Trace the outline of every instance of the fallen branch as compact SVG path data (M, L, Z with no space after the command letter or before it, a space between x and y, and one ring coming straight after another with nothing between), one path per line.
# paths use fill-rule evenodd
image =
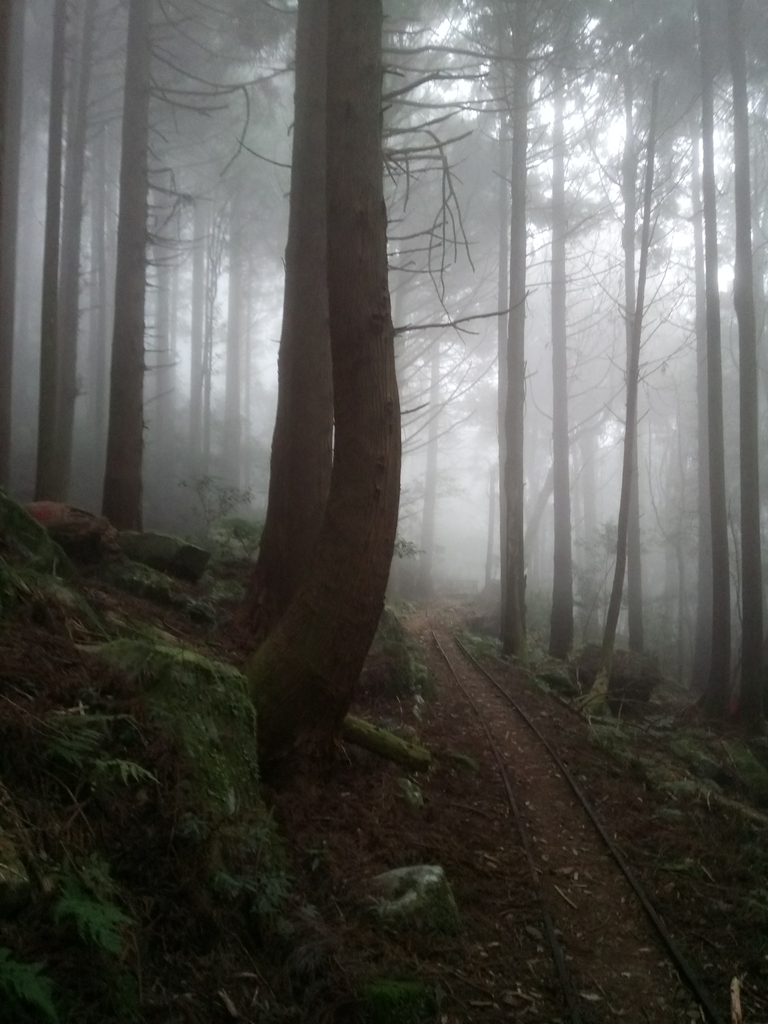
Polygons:
M412 770L426 770L430 765L432 760L429 751L422 747L408 742L390 732L354 716L346 715L342 725L342 738L348 742L364 748L384 758L397 762Z

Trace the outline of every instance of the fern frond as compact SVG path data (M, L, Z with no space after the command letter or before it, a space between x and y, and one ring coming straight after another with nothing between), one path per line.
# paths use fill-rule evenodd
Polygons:
M71 872L66 871L62 877L61 894L54 908L54 920L59 924L62 920L71 919L83 940L116 956L120 955L123 949L123 930L131 923L131 919L113 903L101 897L94 897L85 891Z
M97 774L102 777L119 779L125 786L135 782L151 782L155 784L159 784L157 777L150 771L136 762L120 759L97 759L93 765Z
M36 1007L50 1020L57 1024L59 1019L52 997L52 984L49 978L42 973L43 965L26 963L16 960L9 949L0 946L0 991L4 991L16 999Z

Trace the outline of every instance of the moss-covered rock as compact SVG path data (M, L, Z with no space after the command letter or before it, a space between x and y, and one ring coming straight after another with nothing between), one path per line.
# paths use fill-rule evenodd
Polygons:
M126 558L121 558L108 563L104 568L101 574L104 581L125 592L180 611L193 620L204 623L213 621L216 616L208 603L189 597L179 585L162 572Z
M256 713L249 696L246 678L234 667L207 658L188 648L139 638L117 640L88 648L92 654L129 677L141 681L145 689L153 718L171 736L186 759L195 793L203 808L232 815L249 810L263 811L257 760Z
M413 931L455 934L461 930L461 922L455 899L442 867L438 865L416 865L388 871L373 878L370 883L371 901L371 910L375 918L386 928L396 931Z
M574 697L579 695L581 691L574 677L573 671L565 663L548 658L541 661L536 665L535 672L536 676L543 680L551 689L565 697Z
M653 691L662 681L658 660L652 655L617 648L613 653L607 689L607 705L615 715L621 708L625 711L637 709L648 702ZM588 694L596 683L602 661L602 652L599 644L587 644L575 653L573 658L575 680L582 693Z
M175 536L152 532L122 531L118 538L120 549L127 558L161 572L168 573L191 582L197 582L203 574L210 558L210 552Z
M17 556L23 559L26 566L43 572L60 574L69 572L71 567L63 551L53 540L47 530L30 515L24 508L0 491L0 553L9 557Z
M44 527L56 543L71 557L76 560L89 562L101 560L119 553L117 541L117 531L107 519L66 503L51 501L38 501L27 504L26 509L34 519Z
M367 1024L424 1024L435 1019L436 1009L436 1001L432 989L420 981L405 981L382 979L369 982L363 987L359 995L360 1019Z
M762 805L768 805L768 768L762 763L745 743L729 742L723 744L728 759L736 773L743 788Z
M363 683L373 692L389 697L424 696L430 694L434 688L434 682L427 667L418 644L409 637L394 611L387 606L383 611L363 672Z

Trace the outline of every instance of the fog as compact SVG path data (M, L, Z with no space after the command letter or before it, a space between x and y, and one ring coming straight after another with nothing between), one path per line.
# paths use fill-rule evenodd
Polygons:
M702 311L704 270L695 235L700 214L700 76L694 4L552 3L533 4L527 117L524 496L527 629L534 644L547 649L553 581L553 181L556 72L562 87L565 164L567 381L575 642L598 639L604 625L615 559L626 411L627 332L625 228L627 132L632 140L635 212L630 233L639 264L643 191L653 79L661 79L639 383L637 449L645 636L670 673L686 676L692 663L699 578ZM160 0L152 4L149 187L144 349L143 526L203 539L213 520L235 514L262 521L267 503L291 178L295 5L287 2ZM398 556L389 599L414 602L475 597L495 606L502 559L499 535L499 353L508 339L513 47L507 3L389 0L385 7L383 107L390 288L402 413L403 461ZM79 266L75 406L70 479L62 499L92 511L101 511L108 419L110 351L121 295L115 295L127 8L114 0L76 0L68 5L62 166L74 160L77 89L88 60L82 216L74 254L61 238L61 268L74 258ZM14 7L23 24L19 151L5 156L19 166L17 241L3 237L3 275L15 265L9 493L23 502L35 498L53 21L52 0L29 0ZM726 486L735 623L740 617L739 338L733 302L735 227L731 90L724 41L715 57L715 167L717 188ZM752 174L752 241L758 336L761 481L767 481L765 332L768 153L765 130L768 18L761 4L746 3ZM628 632L624 608L617 632Z

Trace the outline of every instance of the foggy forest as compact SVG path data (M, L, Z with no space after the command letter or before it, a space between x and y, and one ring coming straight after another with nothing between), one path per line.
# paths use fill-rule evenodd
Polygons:
M11 1021L344 1021L377 1024L537 1021L759 1023L768 1019L768 622L764 621L768 469L768 8L762 0L0 0L0 1019Z

